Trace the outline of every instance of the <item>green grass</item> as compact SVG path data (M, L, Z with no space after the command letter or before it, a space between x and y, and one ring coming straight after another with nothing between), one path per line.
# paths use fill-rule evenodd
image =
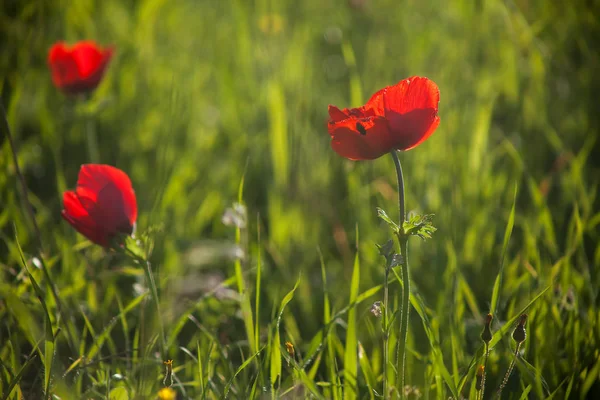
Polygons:
M426 399L475 398L475 371L483 359L484 345L479 337L487 312L494 312L493 335L486 373L486 399L493 397L511 361L515 347L510 335L521 312L528 313L527 338L502 398L591 398L600 391L600 241L598 72L599 3L510 0L434 2L385 0L225 1L11 1L0 8L0 90L41 234L42 253L26 208L3 127L0 147L0 399L154 399L163 385L166 360L173 359L173 387L179 399L252 398L380 399L383 368L381 320L368 312L375 301L382 301L385 264L375 244L384 244L391 234L376 212L379 206L397 221L395 168L387 156L371 162L349 162L331 151L326 127L327 105L358 106L378 89L415 74L429 77L441 87L440 127L422 146L400 155L405 176L408 213L433 214L436 231L431 239L410 238L411 306L406 365L406 385ZM94 156L86 136L91 123L95 128L98 158L129 173L139 202L138 234L150 259L155 286L149 285L145 266L89 243L60 218L62 192L75 186L79 167ZM89 39L117 47L105 80L87 103L66 97L53 88L46 64L47 50L55 41ZM225 226L221 217L235 202L246 206L246 227ZM394 386L400 317L395 316L390 334L390 386ZM391 310L401 307L401 289L395 269L390 276Z

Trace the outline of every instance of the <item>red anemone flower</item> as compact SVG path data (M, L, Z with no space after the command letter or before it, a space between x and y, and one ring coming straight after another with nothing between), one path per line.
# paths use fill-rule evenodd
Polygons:
M75 191L68 191L63 194L64 209L62 213L63 218L68 222L79 232L95 243L105 247L109 246L112 238L119 233L132 234L137 215L137 206L135 194L130 180L126 173L112 166L96 164L86 164L81 166Z
M48 62L52 75L52 79L55 86L66 93L73 94L92 92L99 84L110 61L113 54L113 48L110 47L105 49L101 48L94 41L81 41L69 48L64 42L59 42L53 45L49 52L48 58Z
M427 78L414 76L403 80L395 85L387 87L375 93L367 103L361 107L341 110L333 105L329 105L329 116L328 129L332 139L331 143L332 149L342 156L352 160L370 160L375 159L395 149L400 150L408 150L414 148L425 140L435 131L440 121L438 114L439 90L436 84Z

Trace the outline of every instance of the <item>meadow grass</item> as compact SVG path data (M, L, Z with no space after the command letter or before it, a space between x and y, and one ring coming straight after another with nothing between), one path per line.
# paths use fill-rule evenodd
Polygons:
M435 1L360 0L246 1L141 0L6 1L0 11L0 90L40 234L38 239L18 178L4 126L0 143L0 399L155 399L169 385L180 399L256 398L378 399L382 396L383 373L386 369L391 395L430 399L477 398L476 370L484 361L485 346L480 337L488 312L494 315L483 398L494 398L516 351L511 335L521 314L528 313L527 332L502 398L589 398L600 391L600 287L599 112L598 2L549 2L541 0ZM357 107L378 89L412 75L428 76L440 86L440 125L434 135L416 149L400 154L405 180L408 215L431 214L437 231L428 239L410 238L411 285L405 387L396 387L396 359L401 317L392 317L390 366L384 370L381 321L369 310L382 299L386 262L377 249L393 235L377 214L378 206L398 221L395 167L387 156L371 162L350 162L331 151L326 125L328 104ZM94 158L128 172L140 207L136 231L149 266L89 243L60 218L63 191L74 187L80 165ZM116 54L102 83L88 101L64 96L52 85L46 63L47 51L55 41L83 39L115 45ZM401 270L395 266L388 277L390 313L399 310L402 299ZM92 128L97 142L88 140Z

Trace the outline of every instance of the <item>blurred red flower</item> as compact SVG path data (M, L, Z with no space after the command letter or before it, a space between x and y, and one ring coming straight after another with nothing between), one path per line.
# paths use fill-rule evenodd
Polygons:
M102 49L94 41L81 41L69 48L64 42L59 42L53 45L49 52L48 58L48 62L52 75L52 79L55 86L66 93L73 94L92 92L99 84L110 61L113 54L113 48Z
M135 194L130 180L126 173L112 166L96 164L86 164L81 166L75 191L68 191L63 194L64 209L62 213L63 218L68 222L79 232L95 243L105 247L109 246L112 238L119 233L132 234L137 215L137 206Z
M328 129L332 139L331 143L332 149L342 156L352 160L370 160L375 159L395 149L400 150L408 150L414 148L425 140L435 131L440 121L438 114L439 90L436 84L427 78L414 76L403 80L395 85L387 87L375 93L367 103L361 107L341 110L335 106L329 105L329 116Z

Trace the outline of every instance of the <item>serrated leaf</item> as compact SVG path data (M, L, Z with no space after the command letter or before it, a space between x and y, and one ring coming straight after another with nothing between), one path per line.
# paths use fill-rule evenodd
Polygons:
M420 237L423 239L427 239L431 238L433 233L438 229L433 226L433 221L434 214L426 214L424 215L415 215L411 217L409 221L404 221L403 227L405 235L415 235Z
M391 227L394 232L399 232L399 228L397 224L390 218L384 210L378 207L377 210L378 217L384 221Z
M377 247L379 251L379 254L386 258L387 259L393 253L394 243L392 239L390 239L383 245L376 244Z

